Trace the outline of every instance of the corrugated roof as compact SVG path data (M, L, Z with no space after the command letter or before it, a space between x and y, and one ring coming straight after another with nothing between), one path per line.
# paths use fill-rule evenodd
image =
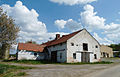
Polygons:
M18 50L24 50L37 52L43 52L43 51L45 47L45 45L41 45L29 43L19 43L18 46Z
M47 42L42 44L43 45L50 46L58 44L65 42L72 37L83 30L84 29L77 31L70 34L66 35L63 36L58 39L50 41Z

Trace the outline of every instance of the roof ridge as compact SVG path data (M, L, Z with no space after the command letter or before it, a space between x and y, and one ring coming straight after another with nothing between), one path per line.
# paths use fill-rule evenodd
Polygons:
M82 30L79 30L69 34L63 36L58 39L55 40L55 39L44 43L40 45L45 45L49 46L54 45L65 42L70 38L77 34L78 33L84 29L80 29Z

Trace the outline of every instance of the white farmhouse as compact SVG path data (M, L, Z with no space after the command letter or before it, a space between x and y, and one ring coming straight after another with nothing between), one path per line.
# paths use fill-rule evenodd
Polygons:
M47 54L45 58L46 59L47 59L58 62L65 62L69 63L78 62L95 62L100 61L101 54L100 51L100 45L98 41L85 29L81 29L83 30L80 30L76 32L66 35L63 35L61 38L59 34L56 34L56 38L54 40L47 42L41 45L46 45L46 48L45 53Z
M45 56L44 55L43 50L44 52L44 47L45 46L36 44L28 43L20 43L18 44L17 53L17 60L43 60Z

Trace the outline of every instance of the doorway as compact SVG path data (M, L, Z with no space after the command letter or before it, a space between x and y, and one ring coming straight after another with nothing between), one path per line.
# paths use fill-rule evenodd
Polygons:
M90 62L90 53L88 52L82 52L81 55L81 62Z
M57 62L57 51L53 51L52 53L51 51L51 61L53 62Z

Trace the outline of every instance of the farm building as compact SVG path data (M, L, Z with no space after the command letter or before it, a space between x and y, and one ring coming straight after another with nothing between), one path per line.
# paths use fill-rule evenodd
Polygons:
M44 59L51 60L57 62L65 62L69 63L78 62L95 62L100 61L101 54L100 51L100 45L96 39L85 29L84 29L77 31L67 35L62 35L64 36L60 37L60 34L56 34L56 38L54 40L50 41L47 42L40 45L40 49L42 45L43 50L36 53L40 53L36 56L41 56L40 54L44 54ZM28 53L25 55L29 54L29 58L28 59L32 58L30 57L30 53L27 52L21 49L20 51L19 48L19 44L18 46L18 58L20 54L19 53ZM34 53L32 51L32 57L34 57ZM42 59L43 59L43 58L39 57ZM30 49L29 51L31 51ZM26 57L28 57L27 55Z
M20 60L43 60L45 56L44 55L43 50L44 52L44 47L45 46L36 44L28 43L20 43L18 44L17 53L17 59Z
M113 57L113 49L105 45L101 45L101 57L106 58Z

